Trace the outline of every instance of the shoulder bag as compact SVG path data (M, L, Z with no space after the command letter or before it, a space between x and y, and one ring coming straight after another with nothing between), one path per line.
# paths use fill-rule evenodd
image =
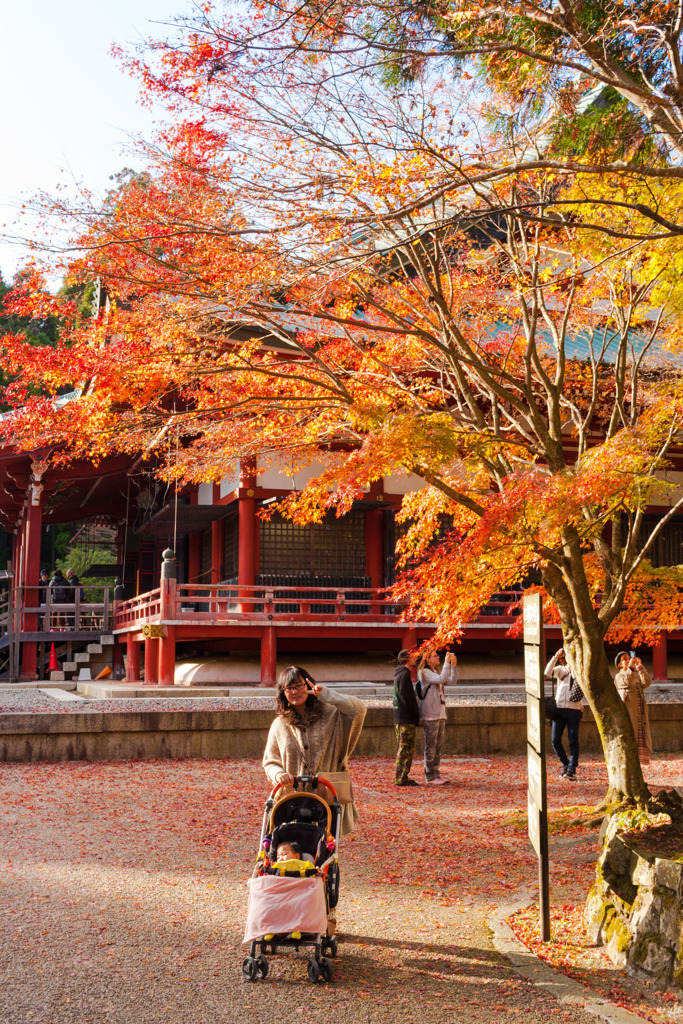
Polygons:
M573 703L580 703L583 701L584 697L582 690L579 684L572 675L570 679L570 685L568 697L569 701Z
M552 675L552 695L545 696L544 703L545 716L548 721L554 722L558 715L558 709L555 696L555 679Z

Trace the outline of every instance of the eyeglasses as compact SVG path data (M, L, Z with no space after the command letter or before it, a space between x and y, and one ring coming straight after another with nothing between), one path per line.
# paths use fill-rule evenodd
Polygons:
M308 688L307 684L304 682L289 684L284 687L285 692L293 692L303 690L307 690Z

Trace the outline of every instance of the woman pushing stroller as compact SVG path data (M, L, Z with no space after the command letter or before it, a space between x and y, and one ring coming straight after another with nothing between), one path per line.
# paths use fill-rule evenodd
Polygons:
M263 758L263 766L270 783L290 785L295 777L321 775L334 778L338 773L348 773L348 760L358 741L367 709L363 701L347 695L334 693L327 687L318 685L304 669L293 666L281 672L277 683L276 702L277 716L271 726ZM352 798L346 802L347 794L339 793L342 806L341 834L345 835L352 831L359 814Z
M351 831L357 817L348 771L348 758L356 745L366 712L365 703L355 698L331 693L329 689L318 685L305 670L293 666L279 675L276 698L277 715L271 727L262 763L273 788L266 802L257 863L251 882L245 941L252 944L241 970L248 981L267 977L268 956L283 947L313 947L313 953L308 962L308 978L313 982L332 979L332 967L327 955L336 956L336 908L339 892L338 839Z

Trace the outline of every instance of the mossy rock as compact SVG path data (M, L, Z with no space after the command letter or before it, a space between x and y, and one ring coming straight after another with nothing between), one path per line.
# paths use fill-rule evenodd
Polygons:
M674 957L671 949L664 945L658 932L640 936L631 949L628 956L628 960L630 964L646 972L658 987L666 987L670 979Z
M616 912L613 907L611 913L606 914L605 921L602 929L604 946L613 963L624 965L627 961L629 952L632 942L632 938L627 925Z

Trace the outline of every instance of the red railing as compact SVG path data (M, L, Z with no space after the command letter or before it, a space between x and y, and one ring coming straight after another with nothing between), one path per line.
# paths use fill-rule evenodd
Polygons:
M182 624L245 621L339 621L378 622L399 621L408 602L395 600L385 589L294 586L245 586L232 583L203 584L180 584L173 583L164 594L158 589L118 604L116 608L115 629L137 628L147 623L174 621ZM518 592L499 594L481 610L480 621L504 624L513 622L517 613L511 610L511 605L520 600Z
M128 600L117 603L115 607L114 628L118 629L135 626L154 621L159 621L161 617L161 592L160 587Z

